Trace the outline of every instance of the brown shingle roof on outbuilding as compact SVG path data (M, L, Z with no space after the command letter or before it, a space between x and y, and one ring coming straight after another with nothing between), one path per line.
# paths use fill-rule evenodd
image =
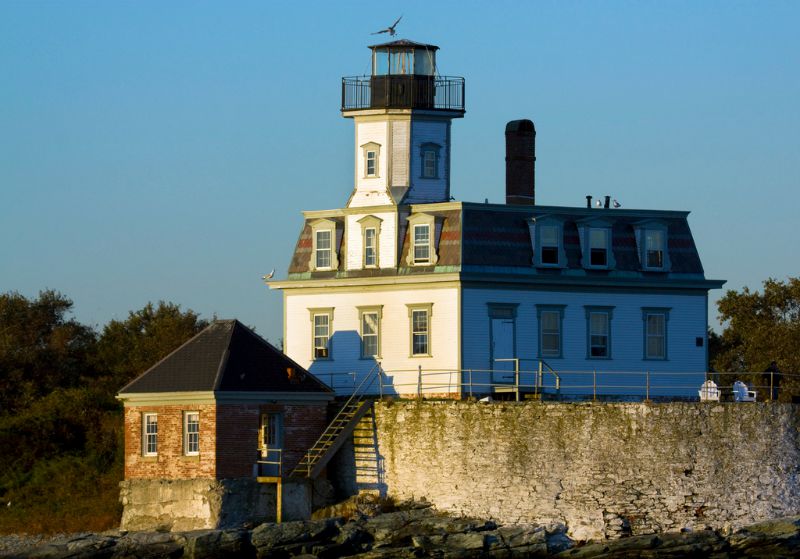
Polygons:
M251 330L236 320L217 320L130 383L120 390L120 394L211 391L218 392L302 392L333 393L330 388ZM293 369L292 378L286 369Z

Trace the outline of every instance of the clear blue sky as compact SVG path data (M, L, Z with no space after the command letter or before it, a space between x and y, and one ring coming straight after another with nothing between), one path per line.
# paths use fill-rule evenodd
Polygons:
M690 222L708 278L729 280L725 288L760 287L764 278L799 276L800 140L800 3L796 2L364 2L45 2L0 0L0 291L15 290L32 297L45 287L59 290L74 300L77 320L100 326L152 301L169 300L209 316L237 317L275 342L282 336L281 295L265 287L259 278L274 267L283 279L301 224L301 210L343 207L353 185L352 123L339 115L340 77L369 71L368 44L385 39L369 35L403 15L398 36L439 45L439 72L466 77L467 115L453 126L452 192L458 200L503 202L504 126L509 119L532 118L537 128L537 203L582 206L585 194L615 196L628 208L691 210Z

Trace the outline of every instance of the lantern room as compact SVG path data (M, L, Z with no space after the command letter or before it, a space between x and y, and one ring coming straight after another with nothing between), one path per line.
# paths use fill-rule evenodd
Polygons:
M371 76L344 77L342 81L342 111L346 113L368 109L412 109L432 110L464 113L464 78L443 76L438 73L436 58L439 47L402 39L396 41L371 46Z
M431 76L435 75L436 65L435 61L437 46L417 43L406 40L399 40L393 42L369 47L372 51L372 76L402 75Z

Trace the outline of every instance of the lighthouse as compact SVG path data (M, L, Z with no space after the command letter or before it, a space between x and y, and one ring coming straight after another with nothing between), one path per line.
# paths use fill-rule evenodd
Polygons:
M443 202L450 200L451 124L453 119L464 116L464 77L439 76L436 60L438 46L402 40L371 46L371 75L342 78L342 116L354 119L355 137L354 187L347 204L348 208L359 207Z

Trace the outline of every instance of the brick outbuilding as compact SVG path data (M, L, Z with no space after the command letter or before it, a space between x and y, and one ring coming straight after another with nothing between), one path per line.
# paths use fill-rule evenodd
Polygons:
M270 515L269 492L275 489L256 484L257 477L279 477L292 470L325 429L328 403L335 397L331 389L237 320L217 320L122 389L118 395L124 406L125 442L125 480L122 487L123 527L137 529L167 526L172 529L207 528Z

